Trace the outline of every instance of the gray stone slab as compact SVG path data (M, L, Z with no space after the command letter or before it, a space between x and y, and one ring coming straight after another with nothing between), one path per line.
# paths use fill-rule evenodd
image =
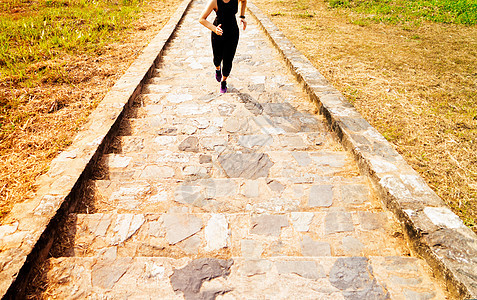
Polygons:
M350 213L342 211L331 211L326 214L325 219L325 234L331 234L339 232L348 232L354 230L352 219Z
M240 153L224 153L219 156L218 160L228 177L233 178L237 178L256 179L262 177L268 177L269 171L272 166L273 166L273 162L269 158L267 154L261 153Z
M197 201L203 200L205 198L201 191L202 191L202 187L200 186L186 185L181 185L176 188L174 195L174 200L177 202L185 204L191 204Z
M254 234L272 236L279 236L281 232L281 228L289 225L288 220L286 215L260 215L258 216L253 216L251 221L251 225L250 233Z
M330 207L333 203L333 194L332 185L313 185L310 189L308 201L308 206L313 207Z
M224 294L231 290L223 286L223 289L215 290L201 290L204 281L208 281L218 277L222 277L226 278L230 273L230 269L233 264L233 259L223 260L212 258L200 258L189 263L188 265L181 269L175 269L170 279L174 291L183 293L185 299L215 299L217 295Z
M315 241L312 239L307 235L306 234L300 242L301 251L303 256L319 256L317 257L326 256L331 256L331 247L329 243L325 242Z
M308 153L306 152L302 152L295 151L291 152L291 153L293 157L294 157L297 162L299 166L305 167L312 163L312 161Z
M338 258L332 268L329 275L329 279L332 285L342 291L345 299L390 299L390 296L387 290L383 286L379 285L373 275L372 267L368 263L368 259L364 257L348 257L346 258Z
M151 166L146 166L144 170L141 173L139 177L143 179L151 179L166 178L170 178L174 176L175 174L174 169L170 167L166 166L162 166L150 165Z
M384 213L377 213L362 211L361 210L358 214L359 224L362 229L367 230L376 230L384 227L386 223L386 214Z
M307 232L314 217L314 213L312 212L291 212L290 215L290 219L295 230L299 232Z

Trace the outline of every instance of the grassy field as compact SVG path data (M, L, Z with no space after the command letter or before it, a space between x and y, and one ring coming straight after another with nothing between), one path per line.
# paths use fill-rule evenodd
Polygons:
M477 232L477 29L477 1L463 0L406 1L402 0L360 1L331 0L253 0L255 4L261 8L295 45L336 88L340 90L368 121L384 135L429 184L464 221L467 225Z
M49 163L59 152L67 147L90 113L102 99L108 90L123 73L141 50L166 23L180 1L168 0L0 0L0 221L4 218L15 204L31 197L35 191L34 182L37 177L47 171Z

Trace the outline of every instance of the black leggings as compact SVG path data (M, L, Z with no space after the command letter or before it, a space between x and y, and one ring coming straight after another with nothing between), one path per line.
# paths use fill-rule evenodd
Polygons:
M223 28L224 32L222 36L219 36L213 33L211 38L212 42L212 46L214 59L213 59L215 67L219 67L222 62L222 76L228 77L231 71L232 67L232 63L236 50L239 38L239 31L237 25Z

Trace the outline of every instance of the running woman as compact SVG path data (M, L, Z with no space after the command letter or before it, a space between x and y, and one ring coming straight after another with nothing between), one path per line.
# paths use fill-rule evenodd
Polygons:
M225 94L227 90L227 84L226 80L230 73L232 68L232 63L236 50L239 38L239 30L235 15L238 11L238 2L240 2L240 21L245 31L247 24L245 17L245 12L247 0L210 0L199 19L200 23L212 31L211 37L213 53L213 61L216 68L216 73L215 77L217 81L221 83L220 92ZM213 24L206 20L212 11L216 11L216 17Z

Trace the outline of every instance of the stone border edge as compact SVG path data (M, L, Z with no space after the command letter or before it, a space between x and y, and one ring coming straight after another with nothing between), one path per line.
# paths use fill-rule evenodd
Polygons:
M440 197L430 188L421 176L406 163L402 157L382 135L366 121L344 96L327 81L304 55L300 53L271 20L249 1L248 10L279 52L297 79L303 86L309 96L317 105L321 114L324 115L332 131L336 133L343 146L352 153L362 173L369 177L382 201L395 215L402 225L414 251L428 262L437 276L444 280L449 291L458 298L477 298L477 235L463 224L462 220L450 210Z
M33 266L32 262L41 257L46 257L53 241L55 222L63 212L71 210L76 204L69 201L76 189L81 186L81 182L88 170L98 159L114 135L125 112L140 92L145 82L152 74L156 65L159 61L165 48L179 25L193 0L183 0L166 24L141 53L105 96L98 106L88 118L87 122L75 137L71 145L53 160L47 173L39 177L35 184L39 188L32 200L16 204L0 226L0 295L2 299L15 298L25 290L25 283L20 282L27 277Z

